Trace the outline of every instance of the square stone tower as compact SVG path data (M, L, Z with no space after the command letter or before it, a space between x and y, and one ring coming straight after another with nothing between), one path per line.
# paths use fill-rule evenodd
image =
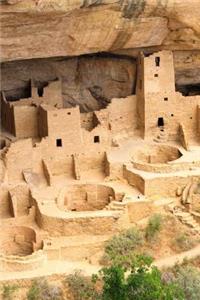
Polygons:
M139 125L144 138L156 137L160 131L165 132L169 140L174 140L178 139L181 125L185 128L189 136L193 137L197 135L198 125L197 108L200 102L200 96L189 96L185 97L180 93L175 91L175 79L173 57L173 53L170 51L161 51L145 57L142 53L139 57L138 66L137 97L137 110L139 118Z

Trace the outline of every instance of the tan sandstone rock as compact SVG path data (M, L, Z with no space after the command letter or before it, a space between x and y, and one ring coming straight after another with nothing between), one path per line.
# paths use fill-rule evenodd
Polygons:
M139 48L168 48L174 50L195 50L200 49L200 13L199 15L200 3L198 0L167 0L163 1L153 0L126 0L121 2L112 0L97 1L87 0L82 1L46 0L24 0L22 1L7 1L7 4L1 4L1 20L2 34L1 38L2 56L3 61L10 60L58 56L74 56L82 54L100 52L104 51L109 52Z

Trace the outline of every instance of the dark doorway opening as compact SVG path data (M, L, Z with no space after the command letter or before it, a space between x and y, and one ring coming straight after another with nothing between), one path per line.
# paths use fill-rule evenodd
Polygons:
M99 143L100 141L100 137L98 136L94 136L94 143Z
M160 57L155 57L155 63L158 68L160 65Z
M158 127L160 127L164 126L164 121L163 117L159 117L158 120Z
M38 96L41 97L42 97L44 92L44 88L43 87L39 87L37 88Z
M56 146L58 147L62 147L62 139L56 139Z

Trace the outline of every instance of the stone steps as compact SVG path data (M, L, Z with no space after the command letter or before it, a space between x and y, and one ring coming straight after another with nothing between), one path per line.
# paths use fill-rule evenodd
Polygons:
M188 212L183 211L180 207L173 206L173 204L170 204L168 207L169 209L181 222L194 230L194 232L200 235L200 225L190 213Z
M124 211L126 208L126 203L116 201L112 201L104 208L107 210L117 210Z
M157 134L157 135L154 139L155 142L160 143L166 142L168 139L168 134L167 134L165 130L164 132L164 127L160 128Z

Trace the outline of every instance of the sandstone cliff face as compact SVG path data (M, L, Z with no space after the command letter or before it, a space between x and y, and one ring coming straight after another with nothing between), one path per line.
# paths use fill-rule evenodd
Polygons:
M2 61L10 60L58 56L75 56L83 54L101 52L110 52L124 50L125 53L131 49L146 48L148 49L152 47L155 49L166 48L174 50L200 50L200 0L122 0L120 1L110 0L8 0L1 5L1 17L2 35L1 39Z
M151 52L163 49L173 50L174 54L176 81L177 89L187 94L190 90L195 93L200 93L200 0L63 0L3 0L0 5L1 17L1 38L0 42L2 66L2 83L1 88L7 92L8 96L16 98L26 96L28 83L31 78L38 81L39 85L57 78L61 78L63 83L63 94L66 106L70 105L79 104L83 111L98 109L105 106L113 97L124 97L134 92L136 68L135 59L140 51ZM102 55L94 57L98 53L104 53Z
M2 64L2 76L1 89L4 90L8 100L16 100L25 97L30 97L30 80L31 78L36 86L42 86L49 82L57 79L58 78L62 80L62 88L64 103L65 107L70 107L76 104L80 106L81 111L97 110L106 106L112 98L116 98L125 97L135 92L135 81L136 67L135 60L132 58L100 55L102 56L87 56L72 58L61 58L41 59L27 60L5 63Z

